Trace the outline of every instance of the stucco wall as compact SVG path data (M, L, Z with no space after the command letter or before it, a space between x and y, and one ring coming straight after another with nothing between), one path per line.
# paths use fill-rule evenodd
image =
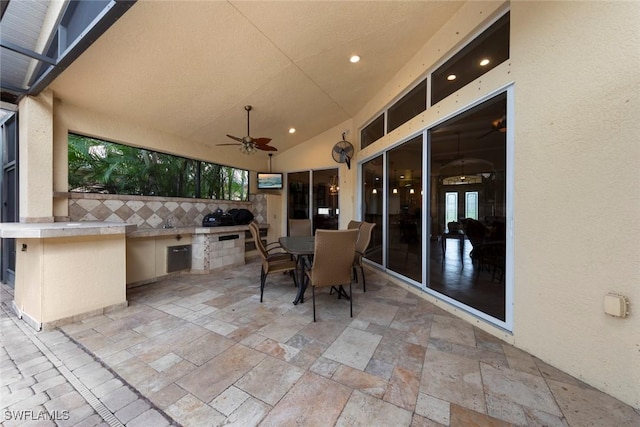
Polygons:
M638 238L640 234L640 176L640 145L638 141L640 112L640 8L638 3L584 2L513 2L511 16L513 72L516 83L515 108L515 206L514 333L516 345L599 388L635 406L640 407L640 258ZM603 314L603 297L608 291L626 295L631 301L631 316L623 320Z
M53 122L52 118L53 98L51 91L46 91L36 98L26 97L21 100L19 107L20 114L19 125L19 159L20 163L19 176L20 181L19 189L20 195L19 212L20 222L47 222L52 221L51 179L53 167L51 160L53 151L51 143L53 136Z
M17 244L21 249L17 254L16 292L14 301L17 308L38 324L53 324L57 321L112 306L126 304L125 285L125 235L119 235L66 237L54 238L26 238L17 240Z

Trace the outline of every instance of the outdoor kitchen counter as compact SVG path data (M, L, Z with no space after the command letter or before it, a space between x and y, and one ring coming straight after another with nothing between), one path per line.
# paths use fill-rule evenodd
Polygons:
M133 230L137 226L128 224L118 223L87 221L80 222L64 222L42 223L0 223L0 238L53 238L82 236L99 235L124 234L129 230Z
M164 228L140 228L129 230L127 234L126 279L127 287L133 287L154 282L169 274L180 272L186 272L194 274L205 274L222 268L245 264L246 243L251 241L248 225L207 227L195 226ZM263 232L269 228L269 224L263 224L258 226ZM190 263L182 257L190 257Z
M89 315L93 315L127 305L125 279L126 232L131 226L120 223L94 222L56 222L52 223L0 223L0 237L16 239L16 270L13 308L19 317L36 329L51 327Z

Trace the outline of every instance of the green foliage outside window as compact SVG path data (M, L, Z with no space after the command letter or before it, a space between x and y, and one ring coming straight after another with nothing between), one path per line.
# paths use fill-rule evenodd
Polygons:
M68 135L68 172L69 192L95 192L132 195L215 199L220 200L248 200L248 171L192 159L157 152L109 142L73 134Z

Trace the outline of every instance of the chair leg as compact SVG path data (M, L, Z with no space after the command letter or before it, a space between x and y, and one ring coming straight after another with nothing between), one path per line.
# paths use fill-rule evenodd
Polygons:
M262 304L263 300L263 293L266 280L266 275L264 271L264 268L261 268L261 280L260 297L260 301Z
M366 281L363 266L360 266L361 274L363 282L363 292L366 292Z
M315 299L315 288L312 284L312 291L313 309L313 319L315 323L316 321L316 316Z
M350 303L350 316L352 319L353 315L353 299L352 290L352 286L351 281L349 285L350 289L349 293L350 295L350 299L349 297Z

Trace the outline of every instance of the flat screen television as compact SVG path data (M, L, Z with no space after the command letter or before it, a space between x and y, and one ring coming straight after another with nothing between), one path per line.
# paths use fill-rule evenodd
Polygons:
M283 173L260 173L260 171L257 175L257 189L283 189Z

